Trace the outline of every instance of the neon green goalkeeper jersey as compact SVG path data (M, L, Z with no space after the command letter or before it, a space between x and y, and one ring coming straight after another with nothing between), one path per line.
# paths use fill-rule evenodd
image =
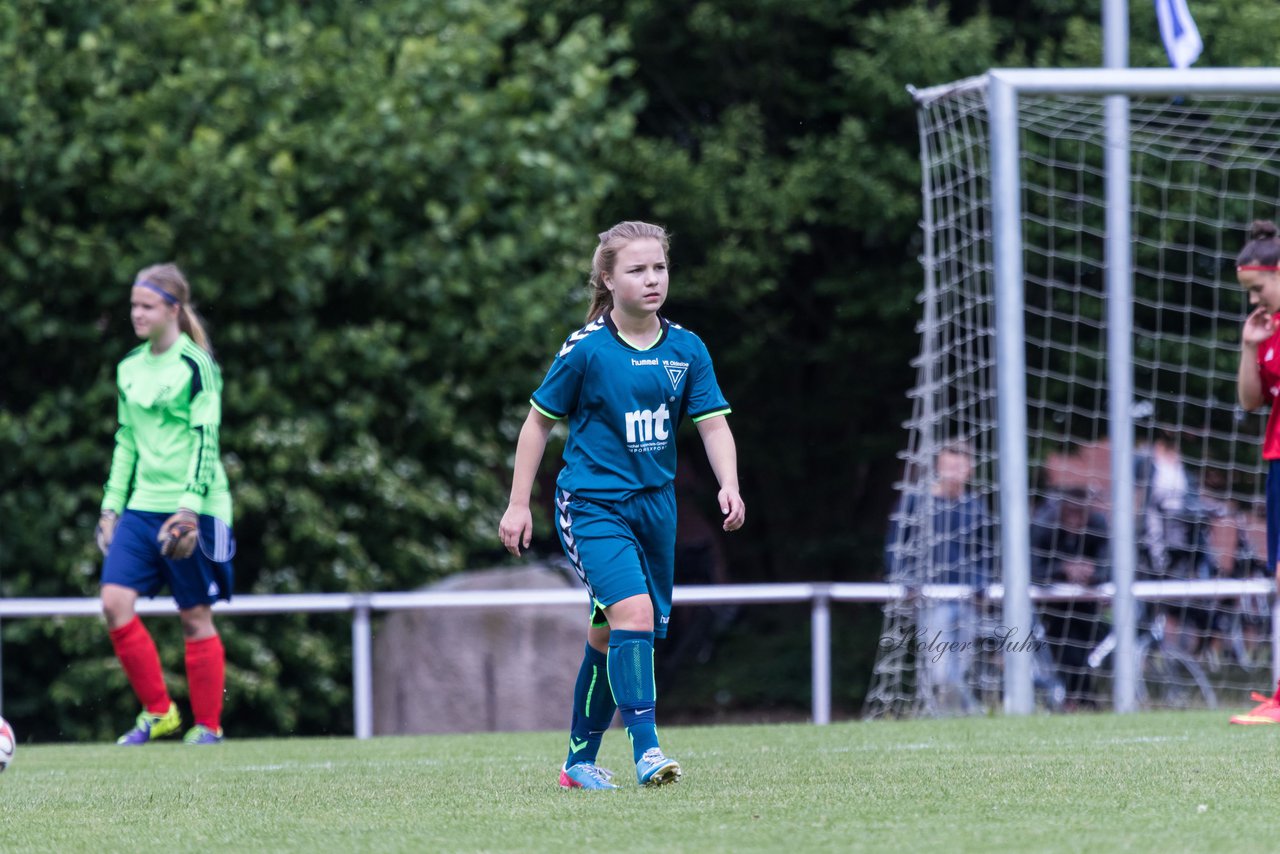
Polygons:
M220 459L219 438L222 381L219 367L210 355L182 332L176 342L161 355L152 354L149 341L132 350L117 366L119 428L101 509L119 513L126 508L142 511L172 513L181 507L218 518L232 525L232 506L227 477Z

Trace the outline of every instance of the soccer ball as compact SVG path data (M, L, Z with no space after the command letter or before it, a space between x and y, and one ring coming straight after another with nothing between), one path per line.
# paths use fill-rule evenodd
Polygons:
M0 716L0 771L3 771L12 762L16 747L16 738L13 730L10 724Z

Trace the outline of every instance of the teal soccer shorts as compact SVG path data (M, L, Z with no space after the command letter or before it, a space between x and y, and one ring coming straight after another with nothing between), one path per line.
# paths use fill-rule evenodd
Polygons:
M565 553L586 586L591 599L592 626L606 626L602 609L629 597L648 593L653 603L655 637L665 637L669 622L674 576L674 554L676 530L676 508L674 486L638 493L622 501L607 503L583 499L560 489L557 494L556 528Z

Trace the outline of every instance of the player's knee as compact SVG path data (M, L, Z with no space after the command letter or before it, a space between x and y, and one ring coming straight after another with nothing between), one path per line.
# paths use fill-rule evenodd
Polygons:
M654 612L652 600L648 595L637 595L622 600L606 608L606 614L610 628L634 631L654 631Z
M135 615L134 603L135 595L130 591L106 584L101 591L101 598L102 610L109 630L114 630L122 627L131 622Z
M108 630L115 630L123 627L132 621L134 617L134 613L132 608L116 607L108 607L104 601L103 612Z
M589 627L587 635L587 642L595 651L603 653L607 653L609 646L610 629L608 625L602 626L593 626Z
M201 640L216 635L211 609L207 606L198 606L193 608L180 611L180 618L185 640Z

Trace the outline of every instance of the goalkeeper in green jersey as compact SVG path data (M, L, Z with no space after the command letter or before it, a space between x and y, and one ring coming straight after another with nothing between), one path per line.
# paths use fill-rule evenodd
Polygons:
M190 285L173 263L146 267L137 275L131 290L130 318L141 343L117 365L118 429L95 538L105 557L100 594L113 648L143 708L133 728L117 741L123 745L141 745L180 730L181 716L166 687L154 641L134 610L138 595L154 596L167 587L177 603L185 639L185 661L194 726L184 736L185 743L199 745L222 743L221 715L225 677L225 652L212 618L211 603L231 597L234 547L231 498L219 451L222 378L203 327L190 304Z

